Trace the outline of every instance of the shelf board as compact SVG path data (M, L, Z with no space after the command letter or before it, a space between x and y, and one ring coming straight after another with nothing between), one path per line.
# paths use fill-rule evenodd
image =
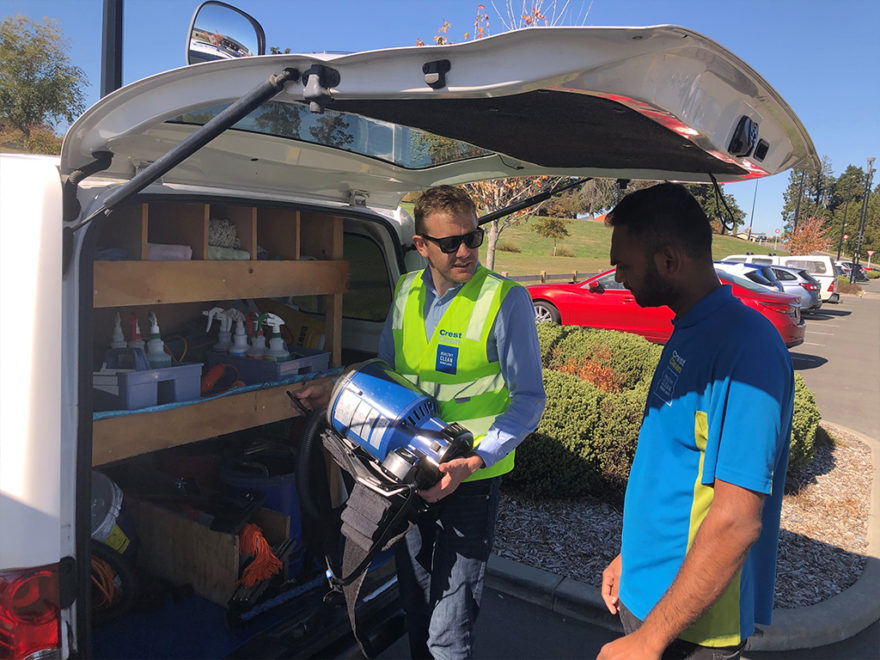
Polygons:
M169 448L297 416L301 414L292 404L286 394L286 390L295 390L305 386L306 382L234 394L160 412L138 413L96 420L93 424L92 465L97 466L146 453Z
M348 289L348 262L343 260L307 260L298 261L95 261L94 266L94 308L145 305L301 295L342 294Z

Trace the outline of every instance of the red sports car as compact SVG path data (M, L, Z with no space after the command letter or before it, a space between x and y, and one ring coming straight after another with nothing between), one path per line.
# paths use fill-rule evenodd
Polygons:
M636 333L653 342L665 343L671 336L673 312L667 307L639 307L631 293L615 280L615 270L613 269L579 283L534 285L527 287L534 303L536 321L578 325ZM804 341L805 323L801 318L799 298L791 295L773 292L742 277L719 272L722 283L731 285L733 294L745 304L764 314L779 331L787 347L797 346Z

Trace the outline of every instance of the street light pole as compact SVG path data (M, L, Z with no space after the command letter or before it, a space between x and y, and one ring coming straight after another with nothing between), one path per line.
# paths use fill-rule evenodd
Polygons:
M859 265L865 226L868 205L871 189L873 173L873 168L874 156L867 158L867 173L865 190L856 240L856 247L854 251L853 260L854 267L851 271L850 278L850 283L853 282L855 275L855 268Z
M843 219L838 247L836 260L839 261L841 255L842 243L844 239L844 235L846 224L848 209L849 204L852 198L852 191L849 191L850 193L845 206L845 213Z
M792 235L796 233L798 223L800 207L803 194L804 184L805 170L802 170L801 180L800 181L797 200L796 205L793 226L792 231Z

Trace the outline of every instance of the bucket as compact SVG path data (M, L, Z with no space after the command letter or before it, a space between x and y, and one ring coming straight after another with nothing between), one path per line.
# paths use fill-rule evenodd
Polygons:
M91 539L103 543L128 558L133 557L135 550L136 540L133 523L122 509L123 499L123 491L118 485L101 472L92 471L91 500Z
M247 456L225 464L221 470L221 480L229 493L238 494L247 491L257 491L265 494L264 507L287 515L290 519L290 538L297 542L289 565L294 575L299 570L302 554L297 549L302 546L302 529L301 512L295 477L295 461L291 452L275 451L268 451Z

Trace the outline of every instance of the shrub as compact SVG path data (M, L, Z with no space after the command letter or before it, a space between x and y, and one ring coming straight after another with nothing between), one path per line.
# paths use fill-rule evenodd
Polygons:
M568 497L597 491L600 484L599 462L590 442L596 431L603 392L575 376L544 369L544 385L547 396L547 404L537 429L517 448L515 468L505 480L518 488L533 495L553 497Z
M880 271L878 271L871 269L873 270L867 270L866 272L866 276L870 279L876 279L880 278Z
M555 252L551 253L551 256L568 257L574 257L575 253L567 247L563 245L556 247Z
M795 374L795 392L791 442L789 458L789 468L798 468L807 464L813 457L818 426L821 416L815 402L815 397L800 374Z
M635 453L651 379L647 379L638 383L634 389L604 398L600 403L600 420L592 444L597 456L599 470L602 480L611 496L622 499Z
M547 354L542 341L542 357L546 368L558 369L571 359L576 363L595 360L599 356L608 355L608 364L620 379L620 389L632 389L643 379L650 379L657 364L662 349L638 335L614 331L568 326L569 330L562 336L553 340L553 346L547 346Z
M504 252L517 253L521 253L521 247L516 242L512 241L504 240L506 241L499 241L496 245L496 250Z

